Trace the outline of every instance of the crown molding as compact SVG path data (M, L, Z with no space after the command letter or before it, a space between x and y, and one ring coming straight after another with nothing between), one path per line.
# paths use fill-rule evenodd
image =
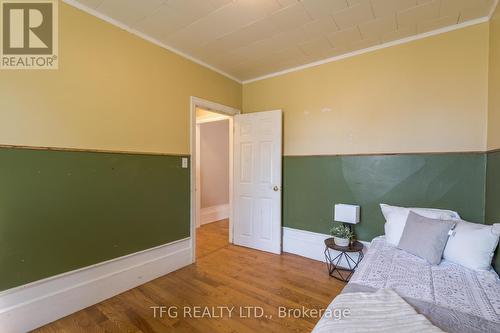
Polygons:
M65 3L71 6L81 10L106 22L111 24L136 36L174 53L195 63L211 70L241 84L242 84L242 81L226 72L204 62L164 43L137 30L106 15L101 13L96 10L85 5L75 0L61 0Z
M484 17L468 21L458 24L435 30L412 36L378 45L329 58L280 71L255 78L242 81L243 84L248 84L254 82L279 76L313 67L337 61L375 51L398 45L409 43L418 40L437 35L452 31L487 22L489 21L489 16Z
M497 8L499 1L500 0L495 0L494 4L488 16L488 17L490 21L493 16Z

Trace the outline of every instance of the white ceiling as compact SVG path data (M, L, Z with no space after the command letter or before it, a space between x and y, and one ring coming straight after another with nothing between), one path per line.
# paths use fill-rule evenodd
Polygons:
M487 16L495 4L496 0L75 0L78 2L143 34L232 76L243 81L374 46Z

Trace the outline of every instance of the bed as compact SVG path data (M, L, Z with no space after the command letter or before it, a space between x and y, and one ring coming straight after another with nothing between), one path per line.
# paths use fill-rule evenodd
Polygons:
M387 243L383 235L373 240L362 262L343 291L342 295L353 293L372 293L382 290L393 290L420 314L424 316L435 326L443 331L452 333L500 332L500 279L494 271L474 271L450 262L443 261L438 265L430 265L424 260L399 249ZM334 319L323 316L315 327L314 333L337 332L328 322ZM353 294L353 299L359 294ZM330 306L334 306L335 299Z

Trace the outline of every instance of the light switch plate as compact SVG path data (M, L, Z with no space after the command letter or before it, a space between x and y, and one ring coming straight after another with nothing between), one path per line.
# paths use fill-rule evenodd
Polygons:
M182 164L182 168L186 168L184 169L188 168L188 159L187 157L183 157L181 158Z

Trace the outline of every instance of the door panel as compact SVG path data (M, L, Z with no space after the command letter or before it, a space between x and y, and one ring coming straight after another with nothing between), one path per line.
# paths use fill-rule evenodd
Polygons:
M280 110L239 115L235 116L234 187L234 244L240 245L275 253L281 253L281 170L282 148L282 112Z

